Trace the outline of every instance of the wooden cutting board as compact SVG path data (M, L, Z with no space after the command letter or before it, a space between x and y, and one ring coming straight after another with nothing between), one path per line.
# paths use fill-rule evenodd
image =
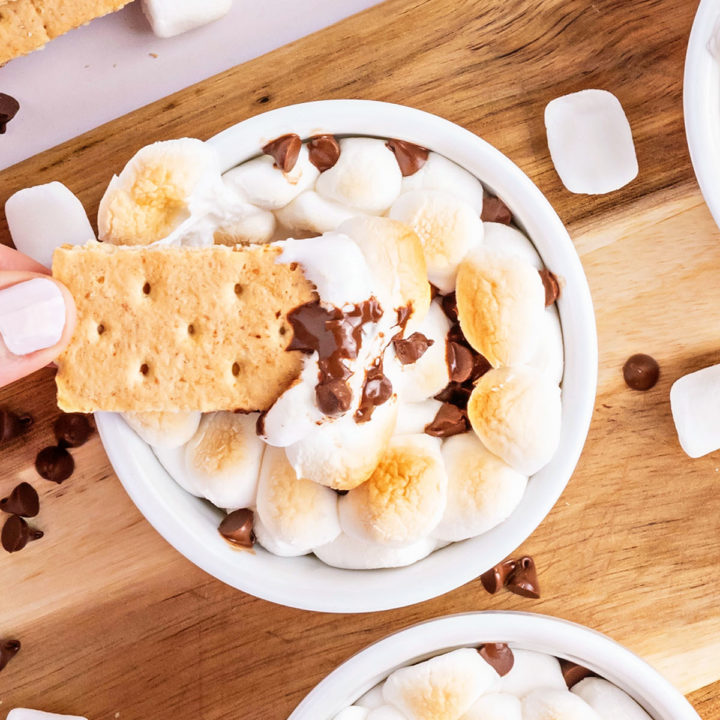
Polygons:
M685 0L514 0L391 0L354 18L169 97L0 173L0 203L21 187L60 179L78 194L92 217L109 178L140 147L152 141L186 135L206 138L245 117L290 103L325 98L360 97L403 103L445 116L486 138L521 166L548 197L570 229L586 270L596 306L600 349L599 392L587 445L576 473L555 509L521 549L536 557L544 596L537 602L505 594L489 597L477 581L420 606L371 615L323 615L278 607L234 591L204 574L167 545L138 513L115 478L97 437L74 453L79 470L60 487L39 479L32 465L36 452L50 441L55 411L51 369L0 391L0 403L35 414L35 430L2 450L1 495L23 479L40 489L42 506L37 523L47 536L16 555L0 554L0 635L20 637L25 647L0 676L0 718L11 706L28 705L105 720L283 719L322 676L365 645L413 622L454 612L492 608L517 609L556 615L603 630L650 661L691 698L704 718L720 717L720 572L720 452L692 461L679 450L667 400L671 383L682 375L719 361L720 235L701 199L690 164L682 122L682 64L696 3ZM610 90L620 98L632 125L640 166L640 176L623 190L601 197L577 197L564 190L552 167L545 140L542 109L551 98L591 86ZM647 394L627 390L620 375L623 361L634 352L652 353L661 363L661 382ZM3 219L0 242L11 242Z

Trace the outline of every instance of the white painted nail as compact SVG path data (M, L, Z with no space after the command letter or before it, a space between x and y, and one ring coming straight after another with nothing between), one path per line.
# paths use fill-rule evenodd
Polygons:
M65 304L61 291L52 280L41 278L35 278L0 290L0 334L9 352L20 356L55 345L61 338L65 324L66 314Z

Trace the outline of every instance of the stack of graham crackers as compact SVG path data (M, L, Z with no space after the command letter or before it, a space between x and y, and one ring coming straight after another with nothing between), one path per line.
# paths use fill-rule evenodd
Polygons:
M87 23L95 18L119 10L131 0L0 0L0 66L14 58L40 48L54 38L74 28Z

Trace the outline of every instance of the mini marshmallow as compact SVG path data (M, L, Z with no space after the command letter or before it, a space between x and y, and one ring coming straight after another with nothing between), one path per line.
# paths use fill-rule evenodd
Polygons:
M217 412L204 415L197 431L185 448L185 473L195 487L195 494L206 498L219 508L234 509L254 506L260 465L265 445L257 436L255 430L257 414L245 414L229 412Z
M144 441L152 446L167 449L177 448L187 443L193 436L197 430L201 419L201 413L194 411L180 412L130 412L122 413L123 419L140 437Z
M720 448L720 364L711 366L684 376L674 382L670 391L670 399L672 414L681 447L690 458L698 458Z
M638 175L638 165L630 125L619 100L607 90L588 89L551 100L545 108L545 122L549 150L556 170L565 187L573 193L588 194L604 194L623 187Z
M341 532L338 518L337 495L333 490L297 476L282 449L268 447L263 456L257 493L257 514L263 526L263 530L257 534L261 544L266 545L265 538L271 537L275 548L267 547L272 553L283 556L291 556L307 554L315 547L332 542Z
M16 248L50 270L52 264L52 258L55 248L64 244L83 245L96 237L80 200L64 185L58 181L23 189L10 196L5 205L5 212L9 230Z
M402 179L402 193L419 189L438 190L451 194L469 204L478 216L482 213L484 193L482 183L470 173L445 157L434 152L430 152L424 165L415 173Z
M464 433L447 438L443 444L442 453L448 477L447 505L441 521L432 534L437 538L446 541L458 541L484 533L507 518L521 501L527 484L527 477L516 471L486 449L473 433Z
M535 268L513 257L493 253L482 249L473 253L462 262L458 272L456 294L460 325L469 343L488 360L493 367L523 364L530 360L536 350L539 341L545 304L545 291L539 274Z
M559 661L554 657L543 653L513 648L514 663L510 671L504 676L499 678L492 688L490 692L508 694L522 698L537 688L548 688L560 690L567 692L567 687L561 670Z
M558 312L554 306L549 306L544 313L539 342L533 355L526 364L537 369L544 374L555 384L561 384L564 372L564 352L563 337Z
M386 701L401 711L410 720L436 720L440 718L459 718L467 711L483 692L489 688L498 677L497 673L474 649L462 648L433 658L413 666L398 669L387 678L383 687L383 694Z
M369 712L367 720L407 720L406 716L397 709L390 705L383 705Z
M306 190L299 195L283 208L276 211L276 216L281 225L295 232L310 232L314 234L318 234L337 229L345 221L357 215L358 211L325 198L313 190Z
M455 196L439 190L416 190L402 194L390 208L389 217L406 223L412 227L418 235L423 246L429 280L438 287L441 293L449 293L455 289L455 280L459 265L467 253L481 245L483 238L483 224L478 215L472 207Z
M382 682L381 684L376 685L368 691L353 704L372 710L384 706L385 702L382 691Z
M468 404L468 414L471 425L486 448L519 472L531 476L550 461L559 445L561 424L560 389L544 375L534 368L519 366L492 370L480 378L473 391Z
M313 186L319 175L317 168L310 162L307 147L302 145L295 165L287 174L276 166L273 158L268 155L262 155L226 172L222 177L226 186L231 189L247 202L267 210L277 210L284 207L303 192Z
M380 214L386 211L399 195L402 177L399 167L393 152L386 145L384 140L355 137L340 140L340 155L336 165L319 175L316 185L316 191L322 196L337 203L369 213Z
M483 247L490 252L519 258L539 270L545 267L536 249L528 237L515 227L501 223L493 222L483 222L484 232Z
M79 716L64 715L23 708L16 708L9 712L6 720L87 720L86 718Z
M602 678L587 677L572 687L571 692L582 698L598 715L603 720L651 720L650 715L634 700L624 691Z
M357 706L351 706L344 709L334 717L334 720L366 720L370 712L365 708Z
M361 540L396 547L412 544L429 535L439 522L445 507L447 488L447 478L440 450L441 442L436 438L420 434L396 436L392 438L378 465L367 481L341 498L339 502L340 523L344 533Z
M543 688L535 689L525 697L522 702L523 720L567 720L601 720L600 716L586 703L579 697L565 689Z
M488 693L481 696L459 720L523 720L522 713L522 703L516 696L502 693Z
M243 203L245 207L245 214L235 213L233 217L214 231L214 244L220 244L233 246L237 244L263 244L271 241L274 237L276 226L276 220L272 212Z
M359 570L374 569L409 566L430 554L436 547L436 542L428 536L410 545L400 548L389 547L360 540L343 533L330 543L316 548L312 551L323 562L336 568Z
M142 0L142 9L150 24L155 35L162 38L168 38L188 31L212 22L226 15L232 6L232 0Z
M442 405L441 401L431 398L422 402L400 402L399 406L397 422L395 429L395 435L410 434L420 434L424 432L426 426L434 420L437 413Z

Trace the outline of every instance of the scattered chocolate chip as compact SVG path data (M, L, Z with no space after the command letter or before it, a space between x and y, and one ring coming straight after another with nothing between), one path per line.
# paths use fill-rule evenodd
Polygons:
M92 433L93 429L86 415L79 413L68 413L60 416L55 423L54 428L54 433L60 447L78 447L84 444Z
M449 376L451 381L462 383L471 378L473 373L474 363L473 354L467 347L456 342L451 341L446 343L446 359L449 372Z
M338 161L340 154L340 147L334 136L330 134L324 134L313 136L308 143L309 160L320 172L324 172L334 166Z
M493 196L489 196L483 199L483 205L481 215L482 222L493 222L505 224L510 224L512 221L512 214L508 207L500 198Z
M21 641L13 639L7 639L9 640L0 641L0 671L2 671L10 661L21 649Z
M403 140L391 139L386 142L386 146L394 153L400 169L402 176L406 177L414 174L425 164L428 158L429 152L426 148Z
M633 354L625 363L623 367L623 376L626 383L631 389L645 391L650 389L655 386L659 378L659 365L653 357L645 354Z
M461 409L466 409L473 387L469 387L465 384L451 382L440 392L434 398L442 402L451 404Z
M397 358L402 365L412 364L416 362L424 355L428 348L434 344L433 340L418 332L415 332L405 339L399 338L392 340Z
M45 448L39 452L36 458L35 465L38 474L45 479L58 483L61 483L72 475L74 468L74 461L67 449L57 446L51 446Z
M441 300L441 307L446 316L450 319L452 323L458 323L458 313L456 295L455 291L443 296Z
M516 561L516 566L506 580L506 586L509 591L522 596L534 599L540 598L540 590L535 565L533 559L528 556L524 556Z
M14 97L0 92L0 134L4 134L6 131L6 126L16 115L20 107L19 102Z
M539 272L545 291L545 306L548 307L554 303L558 298L560 294L560 289L558 280L556 275L550 271L543 268L537 272Z
M290 172L294 167L297 161L302 144L300 137L295 133L283 135L266 144L262 149L263 153L272 156L275 161L276 166L284 172Z
M6 409L0 409L0 443L6 442L25 433L33 423L33 418L26 414L20 415Z
M564 679L569 689L585 678L594 675L592 671L578 664L568 660L560 659L559 662Z
M339 379L333 379L326 382L320 383L316 386L316 400L318 408L326 415L333 416L341 414L345 412L349 409L352 399L352 392L346 381Z
M231 544L246 548L251 548L255 541L255 534L253 529L254 517L252 510L246 509L239 509L230 513L223 519L218 528L221 535Z
M39 499L38 494L31 484L26 482L22 482L14 488L9 496L0 500L0 509L4 512L19 515L25 517L35 517L39 511Z
M6 521L3 527L0 537L0 541L4 549L9 553L20 551L25 547L28 541L32 541L43 537L43 532L29 527L24 519L18 515L11 515Z
M424 432L429 435L443 438L466 432L469 428L469 423L466 410L460 408L453 404L445 402L439 409L435 417L432 422L425 426Z
M516 561L512 560L507 560L498 564L481 575L481 582L486 591L491 594L495 594L498 590L506 584L508 576L515 570L516 565Z
M490 664L501 677L509 673L514 664L514 656L510 647L504 643L487 643L482 645L478 648L478 652L484 660Z

